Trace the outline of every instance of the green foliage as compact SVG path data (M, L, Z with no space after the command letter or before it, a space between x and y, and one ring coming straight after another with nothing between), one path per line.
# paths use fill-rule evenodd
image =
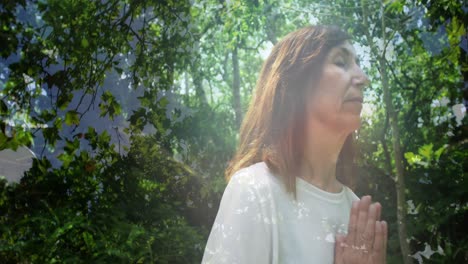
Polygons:
M100 117L104 116L109 115L109 119L113 120L115 116L120 114L121 112L121 108L120 104L116 101L115 97L109 91L105 91L101 97L101 101L102 101L99 105L101 112Z
M197 201L199 194L192 193L198 188L192 172L179 163L170 159L157 145L148 146L152 139L134 139L133 148L125 158L116 157L112 165L104 167L98 159L105 151L105 144L98 139L96 156L92 157L86 152L76 153L79 141L67 142L67 155L63 154L61 158L64 162L62 167L53 169L47 160L34 160L33 168L23 177L20 184L9 184L3 179L1 183L0 196L1 211L5 212L0 219L2 230L2 240L8 242L2 244L0 250L0 258L8 263L29 261L38 262L81 262L104 263L112 262L159 263L193 263L195 259L200 259L204 243L203 238L206 230L194 227L188 220L194 221L188 213L203 209L201 201ZM186 201L190 198L195 201L189 206ZM179 179L175 178L173 173L178 173Z
M433 144L431 143L426 145L421 146L418 150L418 154L414 154L413 152L406 152L404 155L409 165L412 165L416 164L424 166L427 168L431 163L434 159L437 163L439 159L444 150L446 149L447 145L445 145L441 147L435 151L433 149Z

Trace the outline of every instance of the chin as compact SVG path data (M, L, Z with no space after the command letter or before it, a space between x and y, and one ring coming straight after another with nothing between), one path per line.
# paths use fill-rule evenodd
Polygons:
M359 115L354 115L346 118L346 120L343 120L342 125L343 123L343 127L342 127L347 133L351 133L357 130L361 127L361 119Z

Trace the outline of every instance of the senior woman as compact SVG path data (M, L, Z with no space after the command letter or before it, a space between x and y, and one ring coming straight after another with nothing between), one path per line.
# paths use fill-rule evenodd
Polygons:
M381 204L372 202L370 195L359 199L350 188L353 184L353 144L354 131L360 127L360 114L362 107L362 91L369 81L357 63L356 55L348 34L334 26L309 26L290 33L277 43L262 68L251 103L241 127L239 148L226 171L227 186L223 194L218 212L207 242L202 263L293 263L378 264L385 263L387 232L387 223L380 220Z

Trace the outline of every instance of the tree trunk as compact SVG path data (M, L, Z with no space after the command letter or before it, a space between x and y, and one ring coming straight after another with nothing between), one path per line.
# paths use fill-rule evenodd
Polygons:
M232 53L233 78L232 88L233 96L233 106L235 113L235 121L238 128L240 127L242 120L242 110L241 106L240 89L240 72L239 68L238 49L237 44Z
M203 79L200 72L197 72L197 71L196 67L192 67L192 77L196 96L203 107L207 105L208 103L206 98L206 94L203 87Z
M392 132L393 156L395 162L396 176L397 206L398 234L399 236L400 248L403 258L403 264L409 264L414 263L410 253L409 243L407 241L406 218L406 199L404 175L403 156L401 152L400 135L398 125L398 115L394 108L389 88L388 79L386 68L385 49L379 54L378 50L373 43L372 38L369 34L368 30L366 34L368 42L375 54L378 54L378 60L380 72L383 94L384 103L389 117L389 121ZM385 25L385 15L383 3L381 3L381 26L383 46L385 47L386 40ZM363 21L366 28L370 28L367 23L368 12L366 6L366 1L361 0L364 18Z
M271 14L274 7L273 6L269 1L265 1L265 7L266 23L265 27L267 38L274 46L277 42L277 27L276 29L277 18L280 14Z
M189 86L188 73L186 72L185 71L184 75L185 91L184 102L186 106L189 106L189 98L190 100L189 91L190 90Z

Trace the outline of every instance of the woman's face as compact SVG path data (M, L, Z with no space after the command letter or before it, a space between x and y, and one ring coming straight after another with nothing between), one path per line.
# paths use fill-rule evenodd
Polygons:
M319 82L310 85L311 96L307 104L308 120L315 123L314 125L321 124L341 132L350 133L360 127L360 113L362 108L363 88L369 82L367 77L356 62L356 56L354 47L347 41L342 44L331 49L324 62L323 69Z

